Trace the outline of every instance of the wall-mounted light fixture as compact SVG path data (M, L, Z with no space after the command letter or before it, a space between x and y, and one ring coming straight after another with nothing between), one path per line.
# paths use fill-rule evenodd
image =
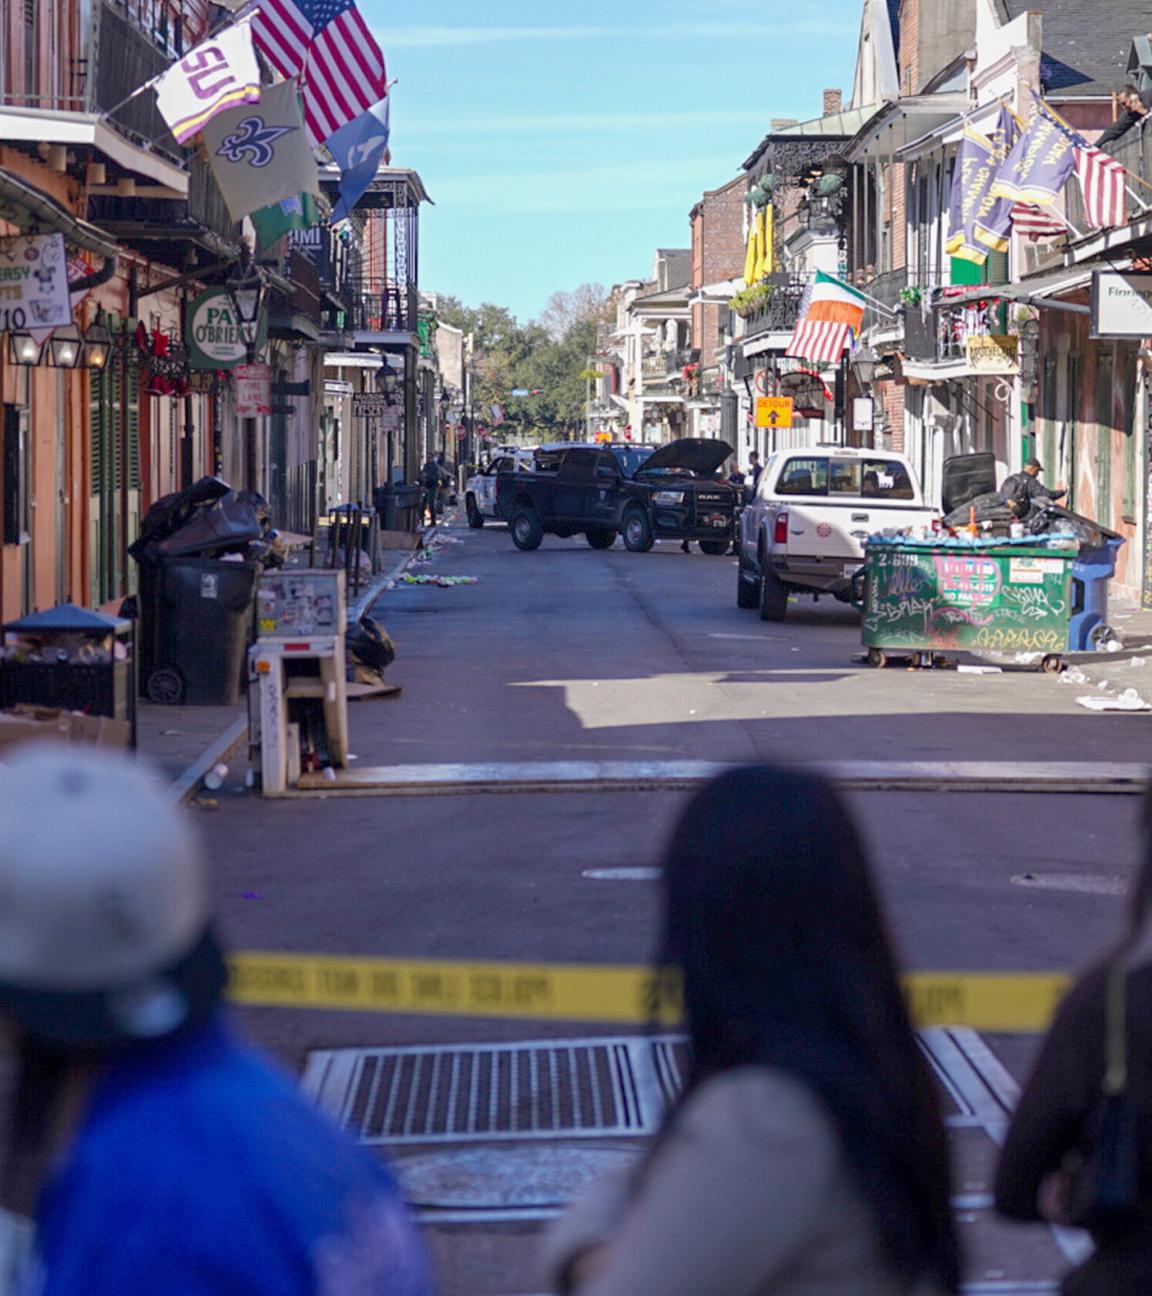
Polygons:
M43 349L43 343L37 343L28 330L11 330L9 334L9 359L12 364L30 367L36 367L40 362Z
M79 365L84 346L84 342L78 327L74 324L55 331L49 340L48 347L48 365L57 368L75 368Z
M100 371L107 367L112 347L112 340L110 329L100 321L90 326L85 333L81 361L85 368Z

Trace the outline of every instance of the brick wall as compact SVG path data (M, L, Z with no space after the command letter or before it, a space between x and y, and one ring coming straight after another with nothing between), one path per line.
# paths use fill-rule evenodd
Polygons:
M830 89L823 90L823 116L829 116L842 112L843 96L841 89Z
M904 452L904 434L905 388L893 381L883 381L875 384L874 390L886 438L886 443L893 451Z
M903 95L915 94L920 86L920 74L918 54L920 31L920 0L902 0L899 11L900 55L900 90Z
M745 260L744 221L745 178L741 176L720 189L706 193L701 204L703 234L702 283L713 283L739 276L743 273Z

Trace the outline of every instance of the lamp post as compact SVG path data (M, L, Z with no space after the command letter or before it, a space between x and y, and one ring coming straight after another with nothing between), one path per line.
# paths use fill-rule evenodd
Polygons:
M451 397L446 387L442 387L438 400L440 416L440 435L442 447L446 454L449 449L447 431L447 425L448 415L451 404ZM452 448L452 457L454 462L457 456L456 448Z
M397 375L387 363L381 373L380 380L381 389L385 397L387 407L391 409L395 404L397 388ZM388 490L393 489L394 435L391 417L388 417L386 429L386 474L385 485Z
M260 317L265 297L265 284L258 267L251 262L249 250L245 246L237 274L228 280L226 286L247 351L247 360L250 365L255 359ZM256 418L248 417L243 420L245 487L250 491L256 492L258 481Z

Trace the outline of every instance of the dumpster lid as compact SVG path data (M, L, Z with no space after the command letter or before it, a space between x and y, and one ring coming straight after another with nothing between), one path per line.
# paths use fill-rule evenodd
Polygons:
M942 469L942 512L945 517L982 495L997 491L995 455L991 452L977 452L948 458L944 461Z
M52 631L99 634L130 632L132 624L129 620L110 616L71 604L65 604L48 610L34 613L2 626L5 632L31 632Z

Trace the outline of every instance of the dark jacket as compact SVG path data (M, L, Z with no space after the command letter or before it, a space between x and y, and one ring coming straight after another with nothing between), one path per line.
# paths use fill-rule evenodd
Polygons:
M1066 491L1053 491L1044 486L1038 479L1022 471L1006 478L1000 488L999 495L1001 503L1012 507L1017 516L1023 517L1029 515L1036 500L1059 499L1065 495Z
M1098 1102L1105 1068L1105 999L1107 972L1103 965L1087 974L1072 990L1059 1011L1011 1122L998 1170L995 1193L997 1211L1016 1220L1039 1221L1037 1196L1044 1178L1059 1170L1067 1154L1078 1149ZM1064 1279L1064 1296L1145 1296L1152 1291L1152 965L1136 968L1129 977L1127 997L1128 1093L1133 1096L1142 1173L1141 1194L1147 1224L1122 1237L1096 1237L1097 1252Z
M1144 115L1127 108L1117 118L1101 135L1096 142L1097 147L1101 147L1106 144L1118 139L1128 132L1131 128L1139 123L1144 119Z

